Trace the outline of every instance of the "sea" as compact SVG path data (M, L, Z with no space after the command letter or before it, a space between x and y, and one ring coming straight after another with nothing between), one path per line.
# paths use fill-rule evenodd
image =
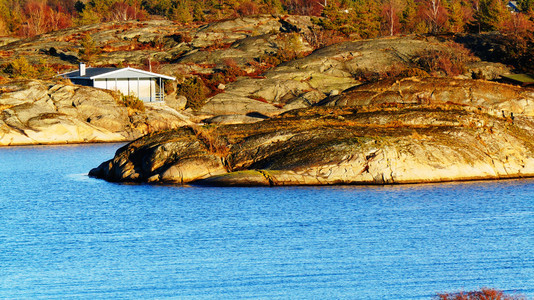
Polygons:
M532 179L382 186L248 187L209 187L111 183L86 176L89 170L112 157L121 144L9 147L0 148L0 299L434 299L438 293L479 290L485 286L534 300L534 183Z

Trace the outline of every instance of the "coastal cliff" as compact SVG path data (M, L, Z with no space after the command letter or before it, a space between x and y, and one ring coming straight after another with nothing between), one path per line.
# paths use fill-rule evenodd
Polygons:
M525 177L534 176L534 122L530 105L534 99L531 94L512 86L482 81L439 79L413 79L385 82L357 87L312 108L293 110L257 123L216 126L196 126L147 135L119 149L114 158L91 170L90 175L111 181L124 182L150 182L226 186L271 185L381 184L431 182ZM397 97L403 83L423 95L431 91L431 96L411 97ZM477 88L489 89L487 94L476 93ZM472 92L458 97L460 90ZM453 96L446 90L454 90Z

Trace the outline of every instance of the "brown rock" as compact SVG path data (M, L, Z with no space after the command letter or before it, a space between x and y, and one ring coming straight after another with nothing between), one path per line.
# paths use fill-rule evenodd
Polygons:
M187 128L145 137L119 150L111 163L111 167L121 171L109 172L94 171L93 175L110 180L130 181L128 177L113 177L117 174L137 173L136 180L183 183L189 182L212 185L313 185L336 184L389 184L529 177L534 176L534 116L520 112L529 111L524 107L514 108L515 116L492 114L493 107L507 107L509 102L517 104L517 99L488 95L489 103L486 107L479 107L480 102L472 101L449 93L445 102L445 93L430 102L385 103L377 96L365 101L366 106L320 107L296 110L257 123L212 127L200 135ZM487 88L492 94L496 91L511 95L523 94L524 90L508 86L480 81L442 81L421 81L425 85L440 86L444 92L446 84L452 90L462 87L473 92ZM336 97L343 98L350 103L356 103L360 97L356 89ZM415 93L415 83L411 82L409 90ZM387 92L378 92L380 84L375 84L378 96ZM449 99L457 99L460 103L453 104ZM189 167L194 162L199 171ZM229 174L209 176L225 172ZM528 106L529 101L521 102Z

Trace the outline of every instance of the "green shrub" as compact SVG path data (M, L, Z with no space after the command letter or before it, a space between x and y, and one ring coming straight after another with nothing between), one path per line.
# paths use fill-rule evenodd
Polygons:
M78 49L78 53L80 60L85 62L90 63L96 60L99 56L102 51L102 49L98 47L92 38L91 35L87 34L85 35L84 35L80 44L80 48Z
M121 95L119 102L120 104L124 106L132 109L138 111L144 112L145 110L144 102L137 97L133 95Z
M46 79L50 79L54 77L55 75L54 69L51 67L45 59L40 59L39 63L37 64L35 68L39 78Z
M258 63L266 65L270 68L278 65L282 63L306 56L310 52L302 52L305 48L301 36L297 33L282 33L278 35L275 41L277 50L274 52L265 53L261 55L255 59Z
M186 108L192 108L193 110L197 110L201 108L205 103L205 101L208 95L208 90L203 81L198 77L189 77L182 82L184 83L178 84L177 89L177 94L185 96L187 100Z
M12 77L33 78L37 78L37 71L35 67L31 64L28 61L24 56L20 56L7 65L4 69L4 72L11 75Z

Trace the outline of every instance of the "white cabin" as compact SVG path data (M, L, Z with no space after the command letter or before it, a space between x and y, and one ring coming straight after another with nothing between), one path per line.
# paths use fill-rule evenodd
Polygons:
M175 80L175 77L168 76L128 67L126 68L98 68L86 67L84 63L80 63L79 70L73 71L59 75L69 79L75 84L105 89L118 91L125 95L138 97L141 101L149 102L164 101L165 90L164 89L164 80Z

